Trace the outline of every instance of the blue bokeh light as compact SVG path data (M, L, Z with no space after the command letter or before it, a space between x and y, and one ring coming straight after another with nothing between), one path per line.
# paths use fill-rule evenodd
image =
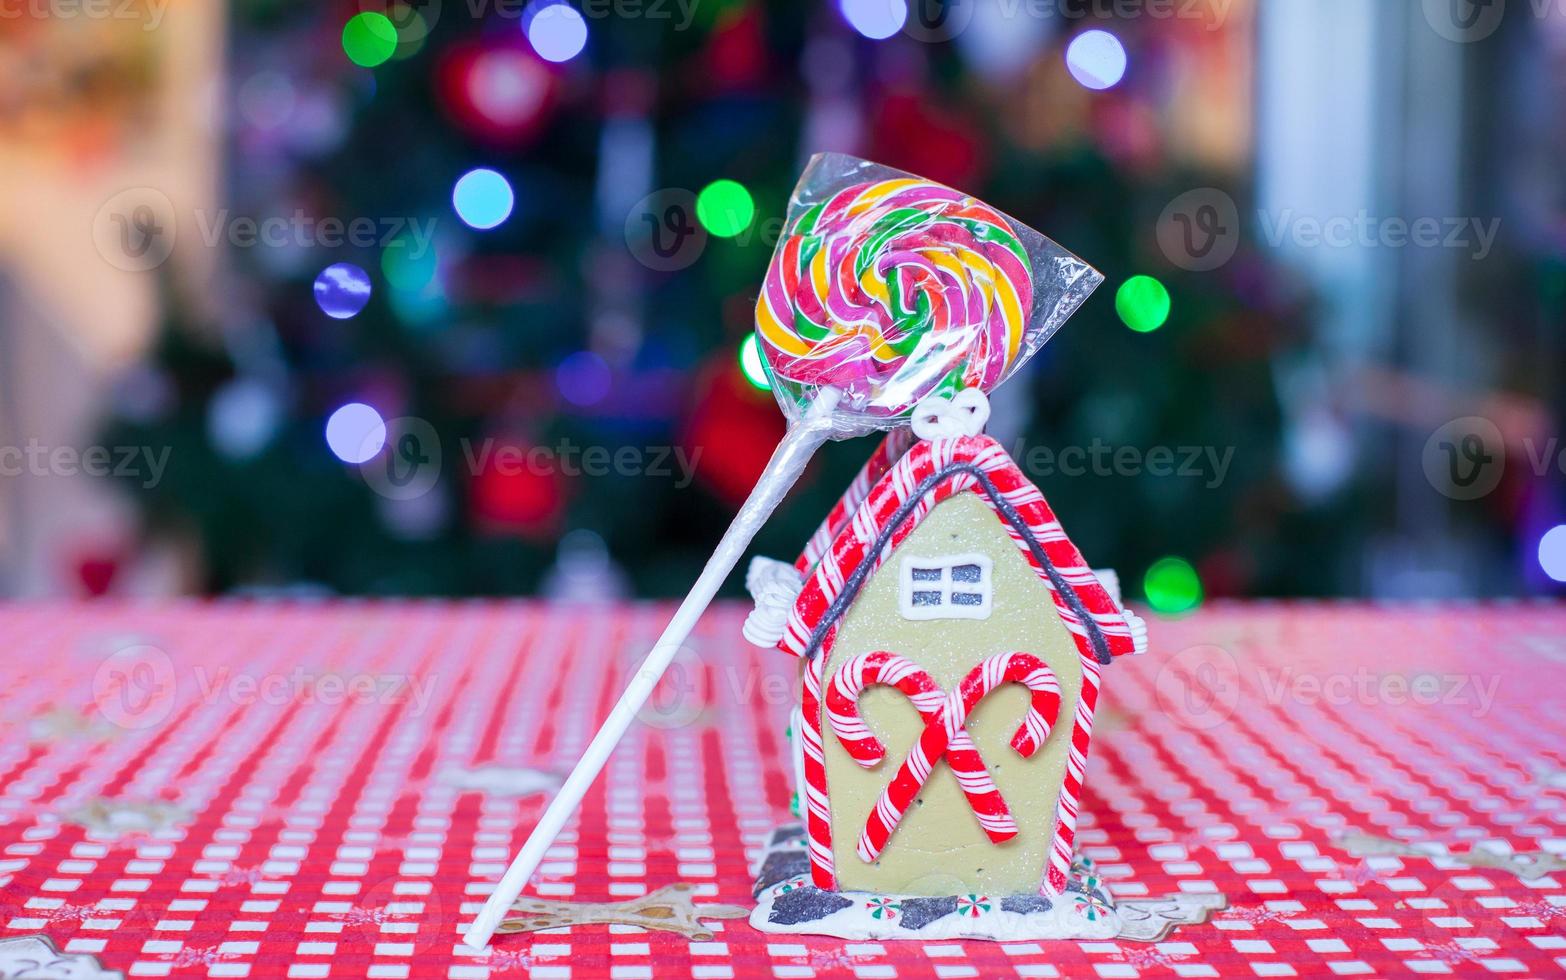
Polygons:
M372 291L371 282L366 271L354 264L345 262L331 265L322 271L314 281L313 291L316 303L325 314L335 319L348 319L358 314L368 303Z
M491 229L503 223L512 213L515 201L513 189L505 177L496 171L485 168L476 168L463 175L455 184L452 195L453 206L460 219L469 226L481 230Z

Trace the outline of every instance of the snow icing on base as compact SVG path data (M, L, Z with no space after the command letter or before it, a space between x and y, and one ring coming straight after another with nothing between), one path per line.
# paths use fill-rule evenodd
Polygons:
M1037 894L1002 896L977 895L914 896L828 891L816 888L810 881L802 829L784 826L774 833L760 866L755 892L757 905L750 918L751 925L762 932L824 935L857 940L917 939L976 939L1006 941L1053 939L1107 939L1117 937L1123 925L1112 898L1087 858L1076 859L1067 891L1056 900Z

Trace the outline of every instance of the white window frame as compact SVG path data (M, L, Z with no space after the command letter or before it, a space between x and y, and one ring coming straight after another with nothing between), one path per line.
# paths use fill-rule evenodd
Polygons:
M988 620L993 607L993 585L992 562L989 556L977 553L935 557L905 556L901 559L899 573L899 606L902 617L907 620L922 621L954 619ZM952 569L965 565L976 565L980 570L978 583L953 582ZM953 605L953 592L980 595L980 604ZM939 601L934 604L914 604L915 592L939 592ZM935 570L939 572L939 579L914 579L915 569L922 571Z

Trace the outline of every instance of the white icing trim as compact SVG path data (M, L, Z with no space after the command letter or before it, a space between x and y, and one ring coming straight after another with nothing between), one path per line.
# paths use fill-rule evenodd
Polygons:
M1133 638L1133 655L1147 653L1148 641L1147 623L1126 608L1122 597L1120 581L1117 573L1112 569L1094 569L1093 573L1098 579L1122 613Z
M1121 585L1117 572L1112 569L1094 569L1093 573L1098 579L1117 607L1123 608Z
M919 403L912 416L911 427L918 438L926 440L948 439L982 434L990 416L990 404L984 392L976 388L968 388L958 392L949 399L943 396L932 396Z
M993 609L993 578L991 557L980 552L937 557L903 556L899 571L899 610L904 620L921 621L959 619L987 620ZM978 583L955 583L952 578L953 568L965 565L977 565L980 570ZM977 605L957 605L952 602L953 591L967 595L978 594L982 599ZM913 574L916 569L939 569L939 580L915 580ZM915 604L915 593L938 593L939 601L933 605Z
M746 587L755 602L755 607L745 620L742 630L744 638L754 645L765 648L776 646L785 632L789 616L804 582L792 564L758 556L752 560L746 574Z
M1146 622L1140 617L1129 611L1122 609L1123 614L1133 639L1133 655L1145 654L1148 649L1148 631Z

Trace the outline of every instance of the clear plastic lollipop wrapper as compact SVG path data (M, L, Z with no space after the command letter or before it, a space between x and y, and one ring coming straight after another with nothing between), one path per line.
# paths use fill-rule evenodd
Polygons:
M773 391L790 424L787 433L693 587L464 937L469 947L482 948L495 930L752 539L823 443L907 424L920 401L972 388L988 393L1016 372L1103 281L1098 271L1045 237L973 197L939 184L844 154L813 156L791 197L786 222L758 299L755 332Z
M799 182L756 308L757 337L775 394L791 425L800 423L827 392L836 392L834 438L904 425L917 404L928 397L974 387L988 393L1025 364L1103 280L1098 272L1051 240L980 201L948 187L839 153L814 156Z

